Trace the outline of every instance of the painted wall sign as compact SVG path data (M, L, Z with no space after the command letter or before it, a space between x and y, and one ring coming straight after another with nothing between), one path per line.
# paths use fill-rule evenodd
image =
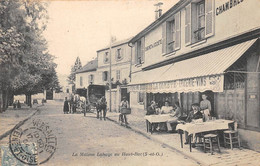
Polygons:
M229 0L229 1L222 5L216 8L216 14L217 16L222 13L232 8L233 7L234 7L244 1L242 0Z
M214 92L223 92L224 80L224 76L222 75L216 75L214 76L210 76L194 78L177 80L173 81L162 82L145 84L137 85L133 85L128 87L128 91L136 91L140 92L141 91L149 93L165 93L184 92L195 92L199 91L202 92L206 90L211 90Z
M145 51L147 51L161 44L162 44L162 39L161 39L157 41L152 44L148 45L150 46L145 47Z

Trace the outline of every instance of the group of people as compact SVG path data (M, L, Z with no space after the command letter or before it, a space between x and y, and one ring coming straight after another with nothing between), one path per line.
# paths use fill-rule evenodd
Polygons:
M21 108L21 104L19 100L15 100L13 103L13 107L14 109L19 108L17 109Z
M65 98L63 109L64 114L75 113L76 111L77 106L78 102L79 101L77 96L75 96L71 95L69 99L66 97Z
M163 105L160 110L160 108L159 108L155 102L156 101L152 101L150 106L147 108L147 112L146 115L163 114L169 114L172 118L166 122L166 126L165 127L165 123L159 123L157 126L156 124L152 130L158 130L156 131L165 130L167 127L167 131L169 132L173 131L174 127L176 127L177 121L181 118L182 114L182 113L179 102L175 102L174 105L175 106L170 106L170 105L169 101L165 101L164 107Z
M164 106L162 106L160 110L155 101L152 101L150 106L147 108L147 112L146 115L163 114L169 114L172 118L165 123L160 123L154 126L155 127L151 130L166 130L169 132L173 131L177 124L181 121L183 121L182 117L184 117L183 114L182 110L178 101L173 104L175 105L171 106L170 105L169 101L165 101ZM191 122L197 119L203 119L204 121L208 121L211 117L211 104L209 100L208 101L207 96L206 94L202 94L202 100L199 104L195 103L191 105L191 109L188 114L188 115L185 120L185 122Z

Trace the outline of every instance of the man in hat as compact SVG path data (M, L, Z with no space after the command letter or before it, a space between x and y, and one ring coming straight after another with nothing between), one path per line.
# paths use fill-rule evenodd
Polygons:
M122 108L123 109L130 108L129 105L128 101L127 101L125 96L124 95L123 99L120 104L120 112ZM127 119L126 114L125 114L121 112L121 114L119 116L119 121L122 121L120 122L127 124L125 125L129 124L127 121Z

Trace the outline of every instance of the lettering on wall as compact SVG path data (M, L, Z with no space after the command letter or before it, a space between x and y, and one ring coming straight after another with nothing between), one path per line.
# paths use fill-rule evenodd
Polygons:
M161 39L157 41L152 44L148 45L150 46L145 47L145 51L147 51L151 49L160 45L161 43L162 45L162 39Z
M223 4L216 8L216 14L217 16L222 13L230 9L231 9L231 8L236 6L242 2L244 1L242 0L229 0L229 1L224 4Z

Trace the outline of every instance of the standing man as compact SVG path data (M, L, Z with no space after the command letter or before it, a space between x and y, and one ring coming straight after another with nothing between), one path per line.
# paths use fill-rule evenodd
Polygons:
M129 105L128 100L127 102L125 95L123 98L123 101L121 101L120 106L120 111L123 109L130 108ZM130 123L127 122L127 118L125 113L124 115L121 111L121 114L119 116L119 120L121 120L123 124L124 122L126 125Z
M202 99L203 99L200 103L200 107L201 111L203 114L205 118L205 121L208 121L210 117L211 113L212 115L211 109L212 111L211 106L211 104L209 100L206 98L208 97L204 92L202 95Z

